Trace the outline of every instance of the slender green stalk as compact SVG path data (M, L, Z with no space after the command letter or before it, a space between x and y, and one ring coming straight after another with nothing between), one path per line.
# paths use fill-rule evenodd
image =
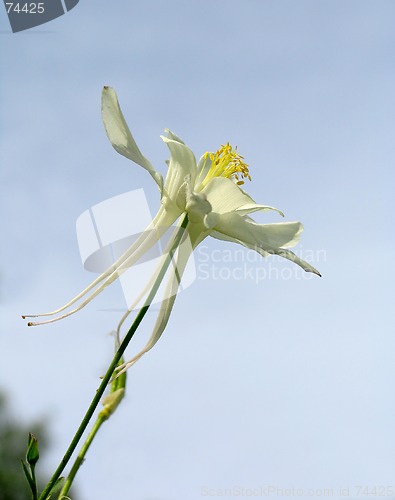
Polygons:
M77 456L69 474L64 483L58 498L63 499L68 498L67 495L78 471L84 460L86 454L94 438L98 432L102 424L113 414L124 397L126 384L127 375L125 371L112 381L109 394L101 401L104 407L99 413L97 419L82 446ZM124 358L122 357L117 366L122 366L124 362Z
M186 214L180 228L175 237L171 249L167 255L159 272L156 280L143 306L138 313L133 323L115 354L106 373L103 378L85 415L65 454L55 472L40 496L38 500L47 500L48 497L53 487L69 461L90 421L103 395L108 383L109 383L120 360L125 350L149 308L154 298L165 275L174 253L180 243L186 227L188 223L188 217Z
M31 466L31 475L34 486L33 490L32 491L32 500L37 500L38 497L37 484L35 473L35 466Z
M67 478L59 495L59 500L63 499L67 494L77 473L92 442L102 424L107 418L100 413L96 421L88 435L86 440L82 446L80 451Z

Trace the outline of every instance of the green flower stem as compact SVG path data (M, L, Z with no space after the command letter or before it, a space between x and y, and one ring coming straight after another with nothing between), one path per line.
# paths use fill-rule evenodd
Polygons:
M58 499L65 499L75 477L95 436L104 422L113 414L124 397L126 382L126 371L113 380L111 385L109 394L102 401L104 408L100 411L96 421L93 426L81 448L68 476L65 481L59 495ZM121 366L124 361L123 356L117 366Z
M149 308L165 275L174 253L180 243L186 227L188 223L188 217L186 214L179 230L176 235L171 249L166 257L162 267L159 272L156 280L143 306L138 313L132 325L123 340L108 368L83 419L64 456L49 482L41 494L38 500L47 500L53 487L69 461L90 421L101 399L108 384L113 376L115 370L125 350Z
M103 416L101 412L96 421L88 435L86 440L82 446L80 451L67 478L59 495L59 500L63 499L67 494L77 473L92 442L95 436L99 430L102 424L108 417Z
M32 482L34 486L33 490L32 491L32 500L37 500L38 497L37 484L35 472L35 465L34 465L30 467L31 471Z

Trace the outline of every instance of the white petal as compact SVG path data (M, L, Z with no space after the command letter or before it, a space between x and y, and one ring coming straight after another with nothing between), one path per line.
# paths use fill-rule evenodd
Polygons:
M160 190L162 190L163 181L162 174L158 173L149 161L140 151L130 131L120 108L115 90L110 87L104 87L102 94L102 117L106 132L109 139L114 148L117 152L138 164L148 171L158 185Z
M308 263L300 258L295 254L289 250L278 248L277 249L273 248L270 252L264 250L256 245L252 246L245 243L236 239L214 231L209 235L217 239L230 242L241 244L247 248L254 250L264 257L275 254L280 256L293 262L302 268L305 272L311 272L319 276L321 276L320 272Z
M299 242L300 236L303 231L303 225L299 222L279 222L281 223L264 224L248 223L254 227L253 231L255 232L259 241L263 242L267 241L268 245L275 247L287 248L295 246Z
M205 154L200 157L200 158L197 165L197 172L198 174L195 185L195 190L201 191L201 184L205 178L212 165L212 160Z
M258 211L266 211L270 210L278 212L282 217L284 217L284 213L278 209L273 207L254 203L250 203L245 205L244 205L236 209L236 212L240 215L244 215L252 213Z
M293 262L298 265L307 272L311 272L321 277L321 276L320 272L308 263L300 258L295 254L292 251L284 249L277 249L274 253ZM259 248L255 250L259 251Z
M196 176L196 160L192 151L184 144L175 140L162 136L161 135L162 140L167 144L171 154L167 175L165 181L164 190L165 196L167 196L174 201L177 197L178 193L186 178L190 179L190 182L193 187Z
M269 248L287 247L294 246L299 240L300 234L303 230L302 224L298 222L287 222L272 224L258 224L246 220L234 211L220 216L215 226L215 230L236 239L249 245L255 245L259 246L265 250L265 245Z
M298 240L301 232L303 228L301 224L297 222L261 225L250 222L240 218L237 223L237 217L230 218L226 215L219 218L228 217L228 226L227 230L224 225L224 220L218 222L216 228L221 229L221 232L217 231L210 232L210 235L217 239L241 244L246 247L256 251L264 257L269 255L276 254L293 262L298 265L307 272L311 272L321 276L318 270L297 256L291 251L284 248L278 248L281 246L293 246ZM233 229L229 228L230 223Z
M241 215L242 215L262 210L275 210L283 216L283 213L276 208L264 205L256 204L255 201L236 184L230 179L222 177L218 177L211 180L209 183L201 192L205 194L212 207L213 212L220 214L236 211Z
M185 144L183 140L178 136L174 133L168 129L166 127L165 132L167 133L167 137L172 140L173 140L182 144Z
M244 205L254 203L251 197L245 193L233 182L230 179L222 177L218 177L212 179L208 184L201 192L205 194L208 200L212 206L213 212L220 214L231 212Z

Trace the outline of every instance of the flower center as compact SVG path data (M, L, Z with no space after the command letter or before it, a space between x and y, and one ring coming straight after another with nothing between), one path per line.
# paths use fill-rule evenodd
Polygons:
M251 181L251 177L249 173L248 164L244 163L244 158L237 151L237 146L234 150L228 142L226 145L222 145L215 153L207 152L204 155L205 162L203 168L203 170L209 157L211 164L202 182L203 187L214 177L225 177L229 178L233 177L238 185L245 184L243 179L247 178Z

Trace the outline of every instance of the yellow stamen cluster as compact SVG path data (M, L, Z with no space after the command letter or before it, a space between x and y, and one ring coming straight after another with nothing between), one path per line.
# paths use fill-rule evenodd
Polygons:
M243 161L244 157L237 152L237 146L234 150L228 142L226 145L222 145L215 153L206 152L204 156L205 159L209 158L212 164L202 184L205 185L214 177L228 177L226 178L234 177L239 185L245 184L243 179L247 178L251 181L251 177L249 173L248 165Z

